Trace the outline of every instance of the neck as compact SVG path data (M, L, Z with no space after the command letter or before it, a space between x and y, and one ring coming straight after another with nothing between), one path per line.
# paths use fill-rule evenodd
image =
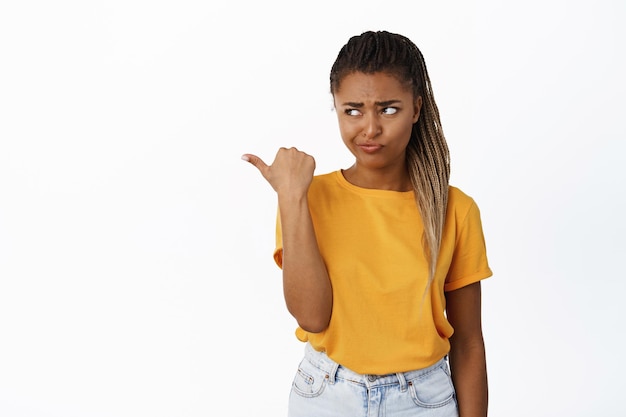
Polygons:
M386 190L404 192L414 190L407 170L404 166L399 169L366 169L356 164L342 171L345 179L352 184L362 188Z

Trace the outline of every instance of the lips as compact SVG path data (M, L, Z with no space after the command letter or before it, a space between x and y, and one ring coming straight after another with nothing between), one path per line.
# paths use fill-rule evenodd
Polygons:
M366 143L362 144L357 144L357 145L363 152L368 153L374 153L380 150L383 146L379 144L373 143Z

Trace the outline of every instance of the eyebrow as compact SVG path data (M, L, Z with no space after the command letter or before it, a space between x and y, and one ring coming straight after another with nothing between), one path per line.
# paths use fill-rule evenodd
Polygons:
M379 101L374 103L376 106L381 107L386 107L390 106L394 104L401 103L401 100L393 99L395 100ZM364 107L364 103L360 102L346 102L342 105L349 107L360 108Z

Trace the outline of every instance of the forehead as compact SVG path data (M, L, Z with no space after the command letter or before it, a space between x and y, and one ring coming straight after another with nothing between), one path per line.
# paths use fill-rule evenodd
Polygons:
M334 93L335 98L341 97L342 100L365 102L371 100L380 101L384 101L392 99L398 100L407 99L412 99L413 95L412 89L399 81L396 77L384 72L368 73L358 72L354 72L343 77L338 90Z

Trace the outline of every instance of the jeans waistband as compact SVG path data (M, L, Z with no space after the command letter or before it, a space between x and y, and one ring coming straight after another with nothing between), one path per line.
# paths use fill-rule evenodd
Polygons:
M362 384L369 387L376 386L399 384L402 390L406 389L408 381L416 379L440 367L447 366L445 357L441 359L431 366L421 369L406 372L394 373L384 375L362 374L357 373L337 363L328 357L325 352L316 351L308 342L305 348L305 358L312 364L326 373L328 379L331 384L338 378Z

